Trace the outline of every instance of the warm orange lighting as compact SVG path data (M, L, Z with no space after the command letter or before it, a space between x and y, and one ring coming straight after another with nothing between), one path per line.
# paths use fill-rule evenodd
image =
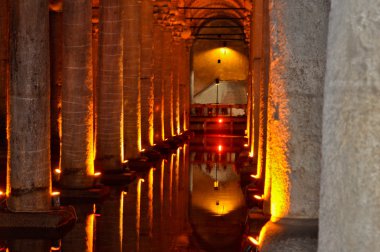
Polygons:
M223 146L221 145L218 146L218 151L221 152L223 148Z
M139 180L140 184L141 183L145 182L145 180L141 178Z
M61 170L57 168L56 170L55 168L54 172L57 174L61 174L62 171Z
M223 123L223 119L219 119L218 121L219 123Z
M123 163L124 164L128 163L130 161L128 160L124 160Z
M218 180L214 181L214 190L218 190L219 186L219 182L217 181Z
M52 246L50 249L50 251L61 251L61 244L57 245L59 246Z
M51 193L51 196L59 196L60 194L60 192L56 191L55 191Z
M94 173L95 178L96 177L99 177L101 174L101 172L98 172Z
M254 154L252 150L249 154L249 157L252 158L254 157Z
M254 198L258 200L263 200L262 196L258 195L254 195Z
M260 174L254 174L256 175L252 174L249 176L255 179L260 179L261 178Z
M93 251L94 235L94 227L95 215L93 214L91 214L86 217L86 226L85 230L86 234L86 238L85 240L88 251Z
M0 196L4 196L6 194L2 191L0 191Z
M141 152L145 152L146 150L145 149L141 149Z
M248 144L244 144L244 147L248 147L249 145Z
M259 244L259 240L258 240L251 236L248 236L248 239L253 245L258 246Z

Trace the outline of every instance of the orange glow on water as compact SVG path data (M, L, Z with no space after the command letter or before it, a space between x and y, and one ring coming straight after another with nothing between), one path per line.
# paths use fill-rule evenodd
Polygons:
M94 225L95 215L93 214L91 214L87 216L86 221L86 243L88 251L93 251L94 237Z
M119 217L119 237L120 241L124 241L123 240L123 225L124 207L124 197L126 194L126 192L124 191L122 191L120 196L120 200ZM122 242L121 242L120 247L120 251L122 251Z
M153 225L153 202L154 198L153 197L154 179L154 170L155 169L151 168L149 173L148 180L148 200L149 202L148 209L149 231L149 236L152 237Z

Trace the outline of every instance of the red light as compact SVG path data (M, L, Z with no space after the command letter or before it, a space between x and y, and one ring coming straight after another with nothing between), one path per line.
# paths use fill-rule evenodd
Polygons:
M223 119L219 119L218 122L221 123L223 122Z
M218 151L221 152L223 148L222 145L219 145L218 147Z

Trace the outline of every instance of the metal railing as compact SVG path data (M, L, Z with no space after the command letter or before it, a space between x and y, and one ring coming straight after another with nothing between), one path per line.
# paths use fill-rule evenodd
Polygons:
M242 117L246 116L246 104L192 104L191 107L191 116L198 117L215 117L219 116L228 117Z

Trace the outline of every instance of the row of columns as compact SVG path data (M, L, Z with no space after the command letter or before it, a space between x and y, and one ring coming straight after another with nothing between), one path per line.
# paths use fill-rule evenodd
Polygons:
M159 26L154 22L153 3L147 0L142 2L136 1L106 0L100 1L99 37L96 33L96 18L93 20L92 0L63 0L63 13L56 14L53 27L63 27L62 44L55 41L50 46L60 46L60 48L49 48L49 4L45 0L9 1L11 35L10 56L10 83L2 79L1 84L5 89L9 84L7 123L8 152L7 185L8 208L13 211L49 211L51 207L51 119L58 124L57 129L60 140L61 185L66 188L88 188L92 186L95 170L106 172L115 171L122 171L122 164L125 159L136 158L141 150L184 131L186 118L182 115L188 115L189 93L179 94L189 89L179 90L179 85L189 86L189 72L180 69L188 66L189 56L188 49L184 41L174 41L171 29ZM55 87L50 89L50 69L62 72L55 75L51 84ZM1 18L2 32L6 32L6 20ZM58 69L57 65L50 66L50 62L54 63L62 62L62 68ZM0 76L8 76L5 65ZM58 90L62 83L62 94L50 93ZM50 52L58 58L50 60ZM62 115L60 119L59 110L62 105ZM56 75L63 77L61 83ZM4 39L1 45L7 47ZM58 31L50 29L55 35ZM93 26L95 20L95 34Z

